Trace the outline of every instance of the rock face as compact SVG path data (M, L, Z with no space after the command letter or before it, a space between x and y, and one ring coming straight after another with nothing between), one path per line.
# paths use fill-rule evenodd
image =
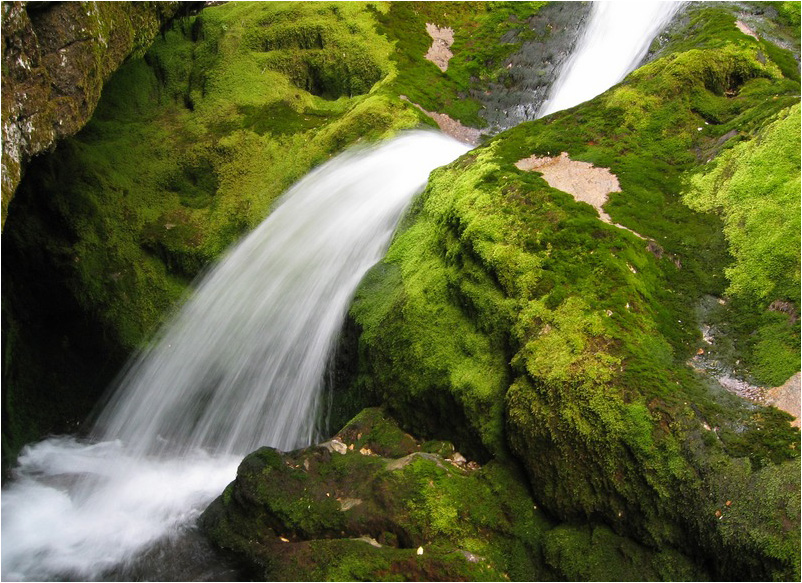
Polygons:
M147 47L163 23L178 10L178 2L131 3L127 2L56 2L3 2L2 11L2 135L3 141L2 164L2 222L5 222L8 206L30 158L52 146L58 139L74 134L89 120L99 99L104 82L130 54Z
M201 525L217 544L243 557L251 575L261 580L382 580L401 575L407 578L430 580L485 580L524 579L534 574L539 537L535 535L549 526L548 521L535 509L524 487L509 471L496 465L482 468L455 452L451 444L437 441L421 443L401 430L378 409L365 409L329 442L286 454L264 447L245 458L238 470L237 478L201 517ZM533 535L527 543L517 541L514 533L522 528Z

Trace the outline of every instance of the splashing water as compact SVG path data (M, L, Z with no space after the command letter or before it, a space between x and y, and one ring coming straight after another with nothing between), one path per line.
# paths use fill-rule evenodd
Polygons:
M593 98L619 82L638 65L645 55L653 38L665 27L682 6L683 2L622 1L593 2L589 23L573 54L564 67L550 91L548 99L544 102L538 115L540 117L575 106Z
M308 445L314 437L314 421L327 360L355 288L367 270L382 257L400 217L413 195L423 189L430 171L464 154L468 147L435 132L412 132L380 146L346 152L312 172L284 195L268 219L229 252L201 282L197 290L151 346L129 366L113 398L99 418L91 444L71 438L55 438L24 448L14 480L2 494L2 579L97 578L132 559L164 537L177 536L234 477L240 457L264 444L285 450Z

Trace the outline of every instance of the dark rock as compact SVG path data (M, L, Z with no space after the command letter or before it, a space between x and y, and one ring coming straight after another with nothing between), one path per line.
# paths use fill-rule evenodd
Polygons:
M506 129L525 121L536 119L538 111L563 64L571 54L590 12L590 3L578 2L554 2L546 5L527 21L526 28L501 40L504 42L521 42L521 48L507 59L505 73L489 84L488 91L473 91L471 96L483 103L485 109L480 114L487 120L491 134Z
M178 9L179 2L154 2L142 3L120 2L79 2L27 3L18 1L2 3L2 135L3 141L2 164L2 220L4 224L8 205L21 179L26 164L34 156L52 147L58 139L75 134L89 120L100 97L103 84L129 55L145 49L162 26Z

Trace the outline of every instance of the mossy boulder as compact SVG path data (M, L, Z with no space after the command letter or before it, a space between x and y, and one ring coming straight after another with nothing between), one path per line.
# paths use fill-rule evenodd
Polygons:
M656 551L619 536L604 527L585 524L556 526L532 501L522 476L512 465L494 461L484 466L466 460L447 442L421 442L404 432L380 409L364 409L330 441L288 454L264 447L243 459L236 479L201 517L201 526L216 544L239 557L252 577L269 580L547 580L580 577L595 581L612 576L637 580L705 579L705 573L676 551Z
M365 278L350 313L362 330L359 347L361 361L354 385L383 404L410 430L428 438L453 439L460 449L504 459L511 455L524 465L536 500L563 521L598 521L649 546L680 549L714 565L713 577L799 578L799 432L788 425L788 417L714 390L685 365L702 342L693 308L705 294L724 295L732 249L719 217L687 208L682 197L689 176L707 161L699 153L730 148L739 140L760 139L762 129L798 101L799 83L756 40L737 31L732 11L702 6L691 10L682 39L664 46L661 56L594 100L538 121L519 125L432 175L428 188L416 202L383 262ZM514 163L533 155L560 154L612 170L622 186L604 207L618 226L602 222L593 208L548 185L539 175L519 170ZM723 506L728 500L757 521L752 532L729 526ZM766 513L758 500L739 494L743 482L775 492L776 509ZM799 365L798 329L787 323L788 347ZM798 165L783 164L781 183L798 181ZM795 255L793 236L775 253L779 257ZM754 313L756 306L741 306L742 314ZM763 255L764 266L770 267L773 255Z
M542 575L538 562L539 535L551 524L533 505L519 474L496 462L481 468L453 452L451 459L424 450L423 444L404 432L379 409L366 409L327 443L285 454L264 447L245 458L238 470L237 478L201 517L201 525L215 543L244 557L254 576L274 580L329 580L352 579L391 580L469 580L540 579Z

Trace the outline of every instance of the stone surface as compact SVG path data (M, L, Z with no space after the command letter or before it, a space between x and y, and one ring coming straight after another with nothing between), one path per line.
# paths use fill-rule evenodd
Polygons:
M28 3L16 1L2 3L2 142L2 224L6 219L8 206L21 179L26 164L34 156L52 147L58 139L74 134L89 120L100 97L103 84L131 53L145 49L162 26L178 9L179 2L78 2Z

